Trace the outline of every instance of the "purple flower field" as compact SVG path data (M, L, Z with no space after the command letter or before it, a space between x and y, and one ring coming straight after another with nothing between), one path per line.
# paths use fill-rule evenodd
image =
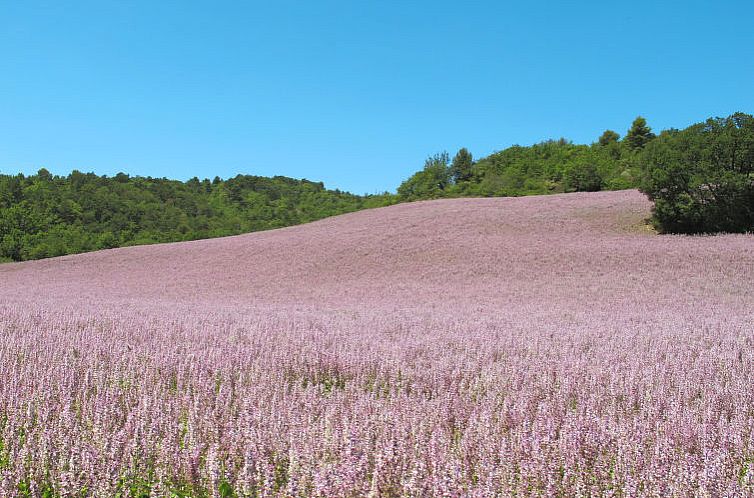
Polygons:
M643 224L651 205L638 191L623 191L533 197L428 201L353 213L301 226L220 239L119 249L0 266L0 496L314 496L323 497L662 496L754 496L754 235L657 236Z

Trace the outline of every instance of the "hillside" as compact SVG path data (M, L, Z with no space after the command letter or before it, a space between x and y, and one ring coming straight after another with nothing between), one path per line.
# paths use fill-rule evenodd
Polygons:
M76 171L66 176L54 176L43 168L35 175L0 175L0 262L29 260L124 246L203 239L294 225L365 208L392 204L390 195L356 195L326 188L322 183L279 176L271 177L240 175L224 180L218 177L213 180L193 178L185 182L160 178L132 176L122 173L110 177Z
M600 302L607 296L640 298L644 288L672 294L682 280L686 296L707 295L708 282L697 272L713 258L731 282L717 282L717 295L735 297L752 272L750 237L680 238L654 236L644 223L651 205L636 190L517 198L460 199L418 202L338 216L301 226L218 239L117 249L0 267L4 292L9 298L30 285L40 297L79 297L107 301L118 299L216 304L254 305L275 303L308 305L327 308L353 307L454 306L460 302L497 309L509 302L538 301L554 297L570 299L575 307L587 297Z
M242 175L227 179L181 181L147 177L132 177L123 173L110 177L76 171L66 176L54 176L43 168L35 175L0 175L0 262L32 260L118 247L212 238L296 225L331 216L403 202L447 198L505 197L638 188L654 202L653 225L663 233L750 233L754 228L754 116L738 112L726 118L712 118L680 130L668 129L655 136L642 117L636 119L622 140L615 131L607 130L592 145L577 145L565 139L544 141L530 146L512 146L475 161L471 153L462 147L452 160L446 152L428 157L423 168L401 183L396 194L357 195L325 188L323 183L289 178Z
M726 117L710 118L682 129L669 128L655 135L641 116L637 117L622 140L615 131L607 130L592 145L577 145L565 139L545 141L526 147L516 145L475 161L469 151L462 147L451 161L449 154L441 153L428 157L423 168L401 184L396 191L400 201L460 197L512 196L637 188L654 203L652 214L653 225L662 233L702 234L719 233L754 233L754 115L738 112Z
M0 343L0 495L11 496L19 489L50 489L62 496L85 489L104 495L213 496L393 496L607 495L619 491L624 496L744 496L754 490L754 392L750 389L754 358L754 238L750 235L658 236L645 223L651 205L641 193L632 190L513 198L477 198L424 201L355 212L293 227L217 239L115 249L0 266L0 327L7 340Z

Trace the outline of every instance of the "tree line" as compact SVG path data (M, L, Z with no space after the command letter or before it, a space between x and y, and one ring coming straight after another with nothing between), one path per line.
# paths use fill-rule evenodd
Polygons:
M445 152L427 157L423 168L401 184L397 192L399 201L476 196L509 196L638 188L654 202L652 221L662 233L754 232L754 116L738 112L725 118L712 118L682 130L670 129L656 135L641 115L635 119L623 138L614 130L607 130L591 145L579 145L565 139L549 140L529 146L514 146L475 161L468 149L462 148L452 158Z
M544 141L530 146L513 146L476 161L468 150L462 147L452 159L446 151L427 158L424 167L401 184L398 189L398 198L404 201L451 197L484 196L516 196L580 191L617 190L637 187L641 169L635 155L649 142L655 138L644 117L637 117L623 139L615 131L607 130L592 145L579 145L565 139Z
M608 129L591 145L575 144L565 139L549 140L529 146L513 146L475 161L469 150L462 148L451 158L447 151L429 156L422 167L397 188L397 194L359 195L324 188L323 183L289 178L241 175L228 179L180 181L118 174L112 177L74 171L67 176L55 176L43 168L35 175L0 175L0 261L20 261L131 245L191 240L231 235L298 224L348 212L400 202L453 197L508 196L638 188L654 202L653 220L660 232L677 233L754 232L754 117L738 112L726 118L712 118L682 130L670 129L655 135L643 117L636 117L624 137Z
M209 238L288 226L361 209L386 205L396 201L390 194L361 196L337 190L326 189L322 183L277 176L272 178L243 175L224 180L217 177L213 180L193 178L185 182L166 179L135 177L120 173L112 177L74 171L69 176L55 176L43 168L35 175L0 175L0 261L21 261L124 246Z

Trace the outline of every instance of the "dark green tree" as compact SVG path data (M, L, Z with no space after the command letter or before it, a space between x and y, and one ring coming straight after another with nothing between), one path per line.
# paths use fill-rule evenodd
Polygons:
M449 155L447 152L443 152L432 155L425 160L424 170L429 174L433 181L437 183L437 187L441 190L445 189L450 183L452 179L449 165L450 161Z
M603 146L607 146L611 144L616 143L620 139L620 135L616 132L608 129L609 130L605 130L598 140L599 145Z
M602 189L604 182L595 164L591 162L582 162L569 166L566 170L564 176L564 183L567 191L598 191Z
M174 180L134 177L120 173L111 178L73 171L68 177L54 176L42 168L38 174L27 177L0 175L0 261L33 259L126 245L187 240L220 236L273 228L310 221L367 207L378 207L395 202L395 196L387 194L360 196L334 190L327 190L322 183L281 177L270 178L240 175L231 179L199 180L194 178L184 183Z
M649 142L656 137L647 124L646 119L639 115L633 122L631 127L627 133L625 140L626 143L630 149L635 151L644 148L648 142Z
M42 181L46 181L49 182L53 180L53 175L45 168L40 168L37 173L37 178Z
M461 148L453 158L450 168L450 172L451 178L454 183L465 182L470 180L472 176L473 158L472 154L465 148Z
M662 232L691 233L740 232L754 231L754 116L738 113L726 118L710 119L682 130L667 130L646 146L640 157L642 176L640 188L654 203L653 216L656 225Z
M450 160L447 152L442 152L431 156L427 158L423 169L413 175L399 186L397 191L399 199L406 201L425 199L433 199L443 197L448 193L446 191L452 182L452 178L449 164Z

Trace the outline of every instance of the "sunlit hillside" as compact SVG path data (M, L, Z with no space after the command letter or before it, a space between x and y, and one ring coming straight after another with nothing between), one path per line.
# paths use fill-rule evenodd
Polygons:
M83 491L100 495L217 496L638 496L743 496L754 491L754 328L754 236L657 236L646 223L651 205L641 193L630 190L516 198L469 198L408 203L342 215L299 226L218 239L116 249L0 266L0 496L12 496L22 489L65 496Z

